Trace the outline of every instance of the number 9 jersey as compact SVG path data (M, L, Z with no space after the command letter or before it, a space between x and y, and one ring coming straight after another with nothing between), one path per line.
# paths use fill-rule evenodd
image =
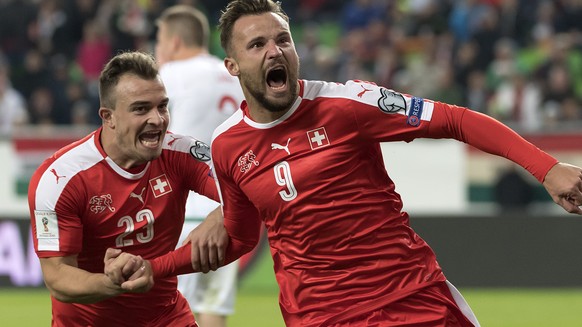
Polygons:
M277 280L280 287L280 304L286 324L290 326L329 326L384 307L424 287L444 282L445 278L432 250L409 226L408 215L402 211L401 198L386 171L379 142L410 141L416 138L455 138L500 155L504 154L528 168L540 180L556 160L523 143L516 147L504 143L523 142L515 136L501 137L496 141L483 131L478 122L489 119L467 109L402 94L368 83L350 81L345 84L300 80L299 96L291 108L278 120L263 125L250 119L245 102L237 113L215 130L211 146L215 176L223 204L224 222L231 239L228 259L253 248L258 238L261 221L266 225ZM430 161L419 153L418 158L430 170ZM525 149L516 155L505 149ZM423 187L422 181L414 181Z

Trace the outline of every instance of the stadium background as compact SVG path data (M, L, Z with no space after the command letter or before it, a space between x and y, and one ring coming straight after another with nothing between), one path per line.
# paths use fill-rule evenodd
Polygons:
M349 79L369 80L402 92L464 106L492 115L516 129L523 136L561 160L582 166L582 1L500 0L287 0L282 3L289 16L302 66L301 77L344 82ZM506 161L486 155L457 142L417 140L409 144L382 144L386 165L412 217L411 224L433 247L446 274L463 292L485 326L582 326L582 315L579 310L582 300L581 220L562 214L530 176ZM152 50L155 33L154 19L165 7L177 3L191 3L207 13L213 26L227 1L83 0L0 0L0 170L3 176L0 185L0 322L1 326L48 325L50 307L29 235L26 196L29 176L42 160L59 147L86 134L98 124L96 82L99 70L112 54L124 49ZM242 274L236 315L230 320L234 326L282 326L276 302L277 289L268 252L263 244ZM16 115L6 106L7 88L21 100L10 104L21 107L24 114ZM217 34L214 30L211 51L222 57Z

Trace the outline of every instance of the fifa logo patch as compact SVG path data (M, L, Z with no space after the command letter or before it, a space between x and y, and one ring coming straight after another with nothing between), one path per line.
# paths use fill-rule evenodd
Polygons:
M34 210L34 213L36 225L36 235L38 239L57 239L59 235L58 225L58 221L57 217L56 212L52 211Z
M424 101L422 98L414 97L413 97L411 101L411 107L408 116L407 123L410 125L415 127L420 125L423 108Z

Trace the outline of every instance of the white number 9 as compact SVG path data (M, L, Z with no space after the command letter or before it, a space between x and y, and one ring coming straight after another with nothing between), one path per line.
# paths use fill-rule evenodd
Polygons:
M284 161L279 163L274 166L274 172L275 178L277 185L288 188L279 192L279 194L283 200L288 202L291 201L297 197L297 191L295 187L291 176L290 167L288 162Z

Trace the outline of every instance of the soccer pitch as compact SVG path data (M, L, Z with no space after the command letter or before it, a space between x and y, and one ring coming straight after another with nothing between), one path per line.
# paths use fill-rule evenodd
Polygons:
M582 288L529 288L459 288L484 327L571 327L582 326ZM277 287L272 270L272 262L266 250L251 272L241 280L236 303L235 314L228 319L228 327L284 327L278 304ZM0 326L5 327L38 326L50 326L51 316L49 294L45 289L27 289L5 288L0 290Z
M566 327L582 326L582 289L461 289L464 295L484 327L551 327L555 326ZM50 303L48 293L45 289L0 289L0 325L4 327L39 326L50 326ZM242 287L237 298L236 313L228 321L230 327L283 327L284 325L278 308L276 292L263 290L255 292Z

